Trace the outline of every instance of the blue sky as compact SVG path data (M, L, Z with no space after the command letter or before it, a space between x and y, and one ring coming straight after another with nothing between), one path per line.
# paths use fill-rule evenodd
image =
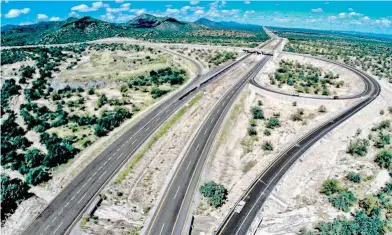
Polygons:
M347 1L348 2L328 1L254 1L250 0L240 1L201 1L197 0L185 1L126 1L120 0L110 1L23 1L1 0L1 25L12 24L29 24L41 21L56 20L63 20L71 16L79 17L87 15L107 21L116 22L125 22L140 14L148 13L160 16L170 16L185 21L193 21L203 17L218 21L233 21L272 26L334 30L343 30L392 34L392 2L385 1L381 2Z

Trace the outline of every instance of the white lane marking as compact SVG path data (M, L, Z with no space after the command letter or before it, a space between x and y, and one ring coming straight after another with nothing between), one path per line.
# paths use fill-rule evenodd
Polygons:
M198 144L196 150L199 150L199 145L201 144Z
M96 172L92 175L94 176L98 173Z
M125 153L121 153L117 158L118 159Z
M191 163L191 160L188 164L187 168L186 169L187 171Z
M103 166L102 164L98 170L101 170Z
M63 212L64 208L62 209L61 210L58 214L59 215Z
M130 144L132 145L138 140L136 139Z
M43 230L45 231L51 226L49 225Z
M71 201L75 198L75 194L71 199Z
M160 235L161 235L165 226L165 225L164 223L159 234Z
M68 201L65 206L66 208L69 204L69 203Z
M107 159L104 163L104 165L106 165L108 161Z
M211 123L213 123L214 119L213 117L211 120Z
M220 109L219 110L218 108L217 113L219 113Z
M81 190L82 189L79 189L76 194L79 194Z
M178 186L177 190L173 199L175 199L178 193L180 186Z
M54 235L56 233L59 228L60 228L63 223L62 221L60 224L53 233Z
M104 175L105 175L107 171L105 171L99 178L100 180L103 176Z
M57 218L57 216L53 218L55 219L52 220L52 224Z
M86 192L82 197L83 198L79 198L81 199L76 203L79 204L81 202L86 195Z
M117 153L120 149L117 149L116 152Z
M204 133L205 136L208 130L208 128L207 128Z
M128 140L124 143L128 143L130 141Z
M124 143L120 146L122 147L126 144Z
M146 133L150 128L150 126L148 126L145 131Z

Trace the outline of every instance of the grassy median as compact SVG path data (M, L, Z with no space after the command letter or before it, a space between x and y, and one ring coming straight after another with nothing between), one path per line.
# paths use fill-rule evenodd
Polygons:
M136 165L148 150L165 134L167 133L167 132L173 125L178 120L185 114L185 112L189 109L200 100L203 95L203 93L198 93L192 100L188 102L188 105L182 108L177 112L174 115L170 120L163 124L163 125L154 135L148 142L145 146L143 146L131 160L125 169L121 171L118 177L116 178L115 183L117 184L121 183L134 168Z

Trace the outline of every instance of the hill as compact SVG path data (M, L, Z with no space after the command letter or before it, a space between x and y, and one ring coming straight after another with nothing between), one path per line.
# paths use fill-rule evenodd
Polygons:
M35 24L22 26L8 25L1 27L1 42L2 46L10 46L40 44L47 44L81 42L111 37L129 37L155 41L174 42L202 43L227 45L252 46L256 43L267 39L267 35L262 30L261 26L251 25L246 25L233 22L216 22L205 19L201 19L195 22L183 22L171 17L159 17L148 14L141 14L128 22L122 24L107 22L87 16L82 18L69 18L65 21L49 22L42 22Z

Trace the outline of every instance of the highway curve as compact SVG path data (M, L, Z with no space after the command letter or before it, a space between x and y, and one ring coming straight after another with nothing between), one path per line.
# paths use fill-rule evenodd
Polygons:
M371 76L361 71L341 63L321 58L318 59L345 67L357 74L363 79L366 85L366 89L362 94L363 100L348 109L336 117L313 130L294 143L274 160L252 183L241 197L239 201L235 204L230 212L216 231L216 234L223 235L246 234L253 221L272 190L287 171L300 156L310 147L319 140L326 134L337 126L351 117L377 98L380 93L380 86ZM241 211L237 214L234 210L240 201L246 202ZM276 92L272 90L271 92Z
M128 130L101 153L61 191L24 231L22 235L59 234L67 234L83 214L86 209L106 184L117 172L132 156L138 149L154 132L163 123L174 113L200 90L204 88L210 81L229 71L235 65L250 55L246 55L233 62L217 70L212 74L193 80L179 91L157 105L144 115Z
M271 56L266 56L261 60L239 81L228 90L221 98L211 111L198 131L186 153L178 167L166 190L162 199L159 203L150 223L147 228L146 233L151 235L172 234L182 234L186 223L192 202L193 197L196 191L199 181L199 177L202 171L215 137L219 129L219 127L232 103L247 83L249 79L252 79L260 70Z

